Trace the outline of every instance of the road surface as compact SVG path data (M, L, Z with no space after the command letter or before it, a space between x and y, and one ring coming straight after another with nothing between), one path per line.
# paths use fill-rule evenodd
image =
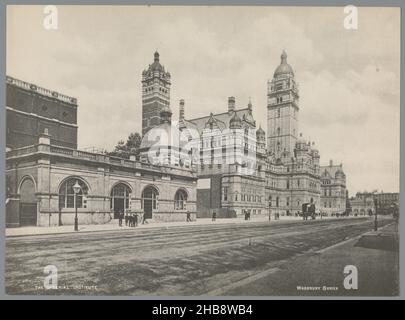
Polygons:
M157 296L177 295L181 296L243 294L243 287L247 287L249 295L282 294L300 295L292 288L284 287L283 280L278 277L277 287L262 288L256 293L253 284L262 278L275 277L280 270L287 270L293 261L306 258L321 250L355 237L373 229L373 220L369 218L345 218L326 220L247 223L236 224L208 225L146 229L121 230L98 232L16 237L6 237L6 290L8 294L37 294L136 295ZM44 268L47 264L57 267L58 289L44 289ZM390 219L380 221L380 226L392 223ZM305 274L300 275L295 268L294 275L305 279ZM319 272L316 262L311 272ZM288 273L284 272L283 277L289 278Z

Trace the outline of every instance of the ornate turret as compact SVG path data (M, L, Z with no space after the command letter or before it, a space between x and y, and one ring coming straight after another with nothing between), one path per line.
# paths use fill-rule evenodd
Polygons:
M294 73L292 68L287 62L287 55L285 51L284 49L281 55L281 60L280 64L276 69L273 76L276 78L281 76L288 75L294 76Z
M230 118L229 128L232 129L238 129L242 128L242 121L235 111L233 111L233 115L231 119Z
M144 135L147 131L161 123L160 114L163 107L170 105L170 88L171 84L170 79L170 73L165 71L164 67L160 62L160 57L157 51L154 54L154 59L153 63L149 65L147 69L142 72L142 134Z
M260 125L258 130L256 132L256 148L259 153L266 153L266 134L265 132Z

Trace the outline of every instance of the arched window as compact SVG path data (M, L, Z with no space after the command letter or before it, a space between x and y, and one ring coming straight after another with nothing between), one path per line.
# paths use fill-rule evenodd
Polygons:
M59 208L86 208L87 204L87 199L86 197L88 193L88 188L85 182L78 178L70 178L65 180L60 187L59 192ZM76 207L75 204L75 195L73 187L77 182L80 186L80 190L76 196Z
M19 192L20 194L20 202L25 203L33 203L37 201L36 199L35 192L35 186L34 181L30 178L26 177L22 182L20 186Z
M110 207L114 212L114 217L118 218L119 217L118 213L120 212L124 212L125 210L129 208L129 206L131 190L126 184L122 183L118 183L112 188L110 196L111 198Z
M186 209L187 193L183 190L178 190L175 195L174 205L174 209L177 210L184 210Z

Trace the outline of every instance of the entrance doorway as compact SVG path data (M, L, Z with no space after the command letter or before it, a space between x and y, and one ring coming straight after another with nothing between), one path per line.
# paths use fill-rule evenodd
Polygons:
M22 183L20 187L20 201L19 220L20 226L37 226L37 203L35 195L35 184L31 178L26 178Z
M144 190L142 194L142 206L144 213L144 219L150 219L152 218L153 210L156 210L157 208L158 191L153 186L149 186L144 189Z
M121 212L124 213L127 208L128 210L129 206L129 202L131 191L129 187L126 184L120 183L116 185L112 188L111 195L111 208L114 213L114 219L118 219Z

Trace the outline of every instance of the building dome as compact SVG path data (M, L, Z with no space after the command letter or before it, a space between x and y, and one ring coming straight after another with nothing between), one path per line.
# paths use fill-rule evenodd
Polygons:
M242 128L242 121L235 111L234 112L234 113L231 119L230 118L229 128L231 129L235 129Z
M345 178L345 176L344 172L340 169L338 169L335 174L335 177L336 179L341 178Z
M284 75L289 75L294 76L294 73L292 68L287 62L287 55L285 51L283 49L283 52L281 56L281 62L279 66L276 69L274 73L274 77L278 77Z
M159 59L159 53L156 51L154 54L154 60L153 64L150 65L148 71L151 72L157 71L162 72L164 72L164 67L160 64Z
M257 129L256 134L258 136L265 136L265 132L262 128L260 124L258 131Z
M308 149L308 145L304 138L303 139L302 133L300 133L299 138L296 143L296 148L300 150L306 150Z

